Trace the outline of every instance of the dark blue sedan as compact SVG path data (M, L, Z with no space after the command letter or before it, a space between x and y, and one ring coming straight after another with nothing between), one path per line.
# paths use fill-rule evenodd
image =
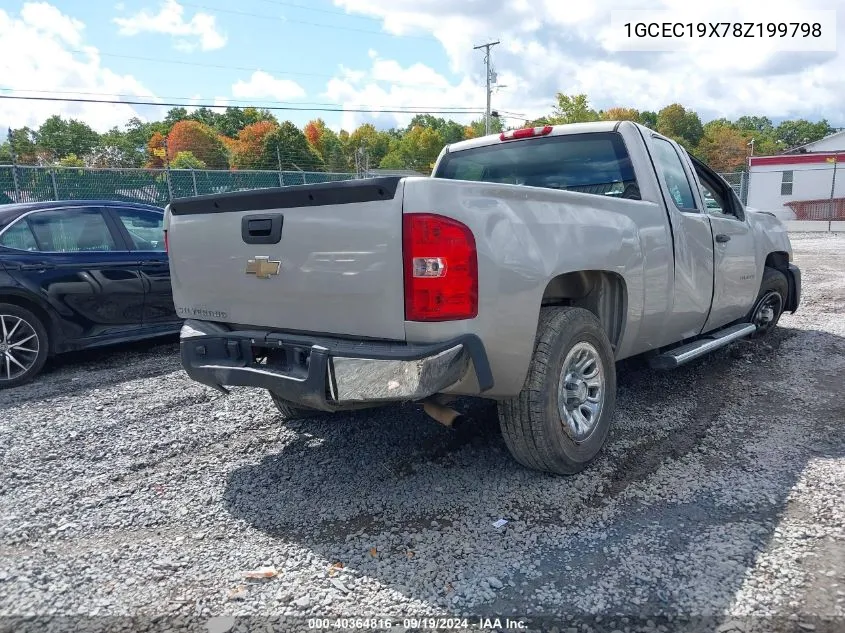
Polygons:
M48 356L68 351L176 334L181 325L173 304L169 268L163 231L163 209L143 204L106 201L59 201L0 206L0 389L20 385L32 379L41 371Z

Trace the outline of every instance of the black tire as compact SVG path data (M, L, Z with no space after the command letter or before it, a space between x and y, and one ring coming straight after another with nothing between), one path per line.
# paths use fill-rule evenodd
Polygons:
M49 354L49 340L46 326L37 315L26 309L14 304L0 303L0 316L4 317L0 331L0 389L16 387L32 381L42 370ZM19 343L33 333L35 337L24 342L25 349L36 349L35 353L24 352L22 348L14 357L27 368L24 372L12 362L6 351L8 343ZM12 333L11 338L7 339L6 333ZM14 320L15 325L10 324Z
M747 321L758 325L758 330L751 336L758 337L768 334L777 324L783 312L788 296L788 282L785 274L775 268L765 267L760 289L753 305L746 318ZM767 306L772 308L772 319L763 319L763 311ZM779 298L773 297L773 293L777 294Z
M304 407L293 406L289 401L283 399L273 392L269 391L272 401L285 420L290 420L311 418L324 412Z
M606 440L615 408L616 390L615 360L610 342L597 317L590 312L580 308L559 307L541 309L534 351L525 385L518 396L498 403L499 420L505 442L514 458L523 465L533 469L566 475L578 473L585 468L595 459ZM576 346L594 351L604 377L602 405L588 433L582 437L574 437L558 407L558 388L564 363L570 351L577 354Z

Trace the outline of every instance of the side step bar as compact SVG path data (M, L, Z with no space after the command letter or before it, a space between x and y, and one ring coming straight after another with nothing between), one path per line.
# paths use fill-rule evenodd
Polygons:
M665 370L673 369L685 363L754 333L757 328L754 324L743 323L707 335L703 338L670 350L652 358L649 365L654 369Z

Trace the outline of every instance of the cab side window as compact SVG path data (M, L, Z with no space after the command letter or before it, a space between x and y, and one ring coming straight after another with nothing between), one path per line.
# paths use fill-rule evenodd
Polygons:
M691 186L680 157L674 147L665 139L653 138L657 164L664 177L668 191L678 209L685 211L696 211L697 207Z
M697 176L701 184L702 194L705 204L706 212L714 215L727 216L740 220L745 219L742 210L742 206L732 187L715 173L698 161L693 158L693 165Z

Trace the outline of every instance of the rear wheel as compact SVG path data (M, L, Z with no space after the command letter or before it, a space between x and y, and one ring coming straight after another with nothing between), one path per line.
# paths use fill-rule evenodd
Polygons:
M30 381L42 371L48 355L48 337L46 327L38 317L30 311L17 305L0 303L0 389L18 386Z
M304 407L299 407L292 404L288 401L283 399L270 390L270 395L276 407L284 419L291 420L313 417L324 412Z
M499 419L506 444L517 461L530 468L560 474L574 474L584 469L598 454L606 439L615 407L616 378L613 351L607 336L596 316L583 308L544 308L541 313L534 353L525 385L517 397L499 403Z
M757 329L753 336L762 336L770 332L777 324L786 304L788 293L788 282L783 272L773 268L765 267L761 287L754 305L747 318L749 322L757 326Z

